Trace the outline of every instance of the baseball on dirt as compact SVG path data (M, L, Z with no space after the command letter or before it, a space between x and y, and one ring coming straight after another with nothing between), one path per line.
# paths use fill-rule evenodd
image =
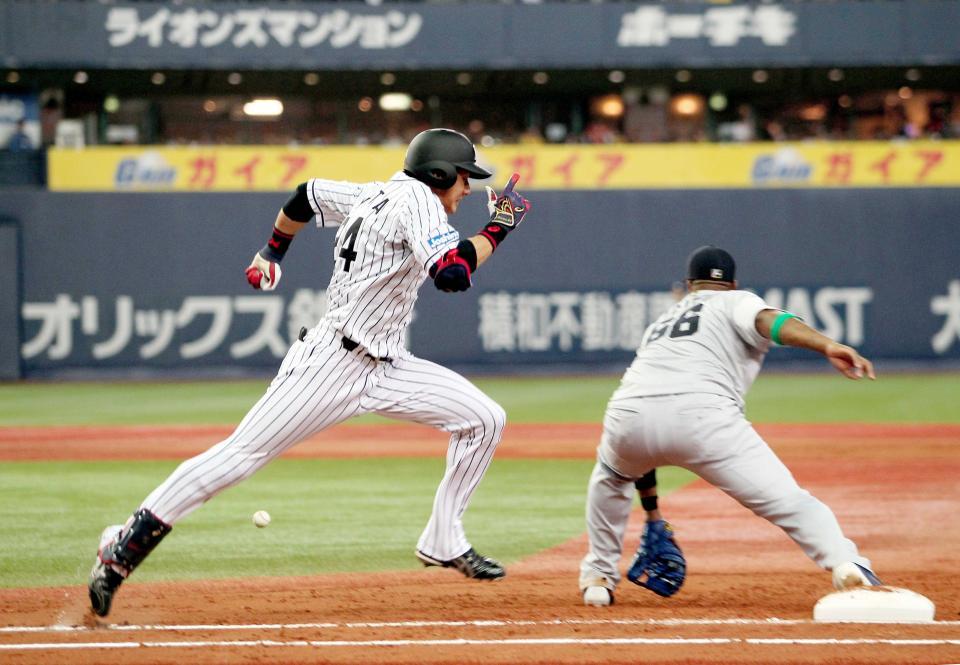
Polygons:
M271 522L271 518L268 512L263 510L259 510L254 513L253 518L253 522L257 528L264 528Z

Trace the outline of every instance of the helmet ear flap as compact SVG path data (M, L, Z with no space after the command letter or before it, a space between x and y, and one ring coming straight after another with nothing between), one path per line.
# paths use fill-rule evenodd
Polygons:
M445 190L450 188L455 184L458 177L456 166L448 162L439 160L434 160L421 165L419 174L422 178L424 182L430 186Z

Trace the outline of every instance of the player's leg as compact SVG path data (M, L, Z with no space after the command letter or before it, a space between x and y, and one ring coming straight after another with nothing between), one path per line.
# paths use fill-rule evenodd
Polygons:
M247 478L285 451L309 436L362 412L360 400L367 376L377 365L372 359L349 353L335 343L303 348L313 352L311 358L284 365L265 393L246 415L231 435L205 452L184 462L140 505L171 526L185 517L215 495ZM295 344L288 355L300 353Z
M367 375L377 366L374 360L344 351L331 334L315 341L295 343L288 352L275 379L230 436L201 454L185 461L143 501L138 511L122 526L110 527L104 532L89 583L90 602L95 613L104 616L109 612L112 596L123 580L144 560L176 523L218 493L250 476L284 451L310 435L360 412L360 397Z
M495 561L481 557L477 558L464 532L462 518L471 497L491 462L505 425L506 417L503 408L459 374L439 365L408 354L377 372L363 406L384 416L431 425L450 434L444 475L436 491L431 517L418 542L418 555L426 564L455 566L470 577L501 577L504 571Z
M870 561L860 555L855 544L845 536L832 510L797 484L792 474L742 415L739 409L732 402L719 400L707 409L699 409L699 417L684 420L688 429L686 435L698 450L685 466L710 483L728 494L755 513L783 529L815 563L828 570L846 562L853 562L869 569Z
M649 496L642 501L648 516L639 548L628 573L632 581L661 595L673 595L682 583L682 573L666 570L668 554L682 560L682 554L673 541L669 525L662 518L653 497L656 485L654 468L669 463L667 453L671 450L666 441L673 430L670 414L672 398L638 398L618 401L616 406L609 406L604 417L604 431L598 451L598 462L591 477L587 501L587 527L589 539L589 552L581 563L580 584L586 604L605 604L601 602L590 602L588 585L596 585L596 577L604 578L604 586L611 590L620 581L619 564L627 525L632 508L634 488ZM649 556L640 557L644 544L649 550Z
M625 533L632 508L634 489L633 479L623 477L598 459L589 480L586 507L586 521L588 537L588 552L581 562L579 584L586 603L603 605L612 603L612 593L620 580L619 562L622 554ZM598 590L591 590L591 587L602 587L610 591L607 598ZM594 594L596 598L590 599L587 594Z

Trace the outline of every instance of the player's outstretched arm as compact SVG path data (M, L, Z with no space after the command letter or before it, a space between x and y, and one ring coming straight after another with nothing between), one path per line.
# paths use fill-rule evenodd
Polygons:
M531 207L530 202L518 192L514 191L514 187L519 179L519 174L514 173L501 194L497 195L491 188L487 187L490 220L482 230L473 236L460 242L457 247L447 253L431 267L430 274L438 289L449 292L463 291L471 287L471 273L486 261L508 234L520 224Z
M248 283L255 289L272 290L276 288L282 274L279 264L289 247L295 235L301 231L314 214L306 196L306 183L303 183L278 213L271 237L264 246L255 255L251 263L245 271Z
M835 369L847 377L855 380L866 376L872 379L876 378L872 363L851 347L837 342L815 330L791 314L778 310L766 309L757 314L756 327L759 333L778 344L809 349L824 355Z

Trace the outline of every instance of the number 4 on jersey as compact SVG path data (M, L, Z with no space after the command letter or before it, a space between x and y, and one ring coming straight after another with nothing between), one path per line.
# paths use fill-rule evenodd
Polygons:
M352 223L345 233L343 239L343 246L339 253L339 257L344 259L343 271L349 272L351 263L357 260L358 255L354 248L359 230L364 218L361 217ZM389 198L385 198L372 206L373 214L378 215L389 201ZM383 190L378 194L383 195Z
M351 263L357 259L357 253L354 249L357 235L363 218L358 218L348 229L344 236L344 245L339 253L339 257L344 259L344 263L343 270L349 272Z

